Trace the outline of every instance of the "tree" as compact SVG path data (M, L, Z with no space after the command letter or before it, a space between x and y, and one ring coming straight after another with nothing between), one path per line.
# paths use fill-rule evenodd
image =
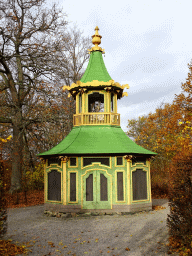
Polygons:
M58 92L62 79L65 80L68 76L68 82L75 81L79 78L81 69L78 62L82 63L81 68L86 60L82 53L81 60L77 61L76 46L74 40L66 29L67 23L65 19L65 14L54 4L51 9L47 8L45 0L0 0L0 93L0 106L1 110L0 123L7 124L12 131L13 135L12 162L11 192L21 187L22 172L24 167L23 161L29 162L32 157L29 143L36 132L37 137L41 135L40 130L49 123L57 122L58 123L60 119L59 114L55 116L54 114L59 111L57 106L58 96ZM68 58L69 54L73 57L73 65L69 67L72 59ZM70 53L67 47L74 50ZM68 95L64 94L64 101ZM45 138L41 137L42 141Z

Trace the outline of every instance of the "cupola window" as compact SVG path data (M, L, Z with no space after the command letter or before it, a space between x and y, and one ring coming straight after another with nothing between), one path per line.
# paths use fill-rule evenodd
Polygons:
M111 112L114 112L114 105L113 98L114 100L114 95L115 94L111 93Z
M79 113L83 112L82 111L82 96L83 95L79 94Z
M89 95L88 98L88 102L89 112L104 112L104 95L96 92L94 93Z

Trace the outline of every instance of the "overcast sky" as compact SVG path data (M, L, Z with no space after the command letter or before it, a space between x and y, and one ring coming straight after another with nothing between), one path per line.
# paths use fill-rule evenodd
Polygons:
M68 16L67 20L76 25L82 31L85 36L91 36L95 33L94 28L99 27L99 32L102 37L100 46L105 49L105 54L104 61L107 69L112 79L121 84L129 84L128 97L125 97L118 101L118 111L121 115L121 126L124 131L127 131L127 120L153 112L162 103L172 103L175 94L181 92L181 83L186 81L188 70L188 64L192 58L192 34L191 30L192 17L191 13L192 7L192 0L142 0L112 1L98 0L94 1L80 0L60 0L59 4L63 6L63 10Z

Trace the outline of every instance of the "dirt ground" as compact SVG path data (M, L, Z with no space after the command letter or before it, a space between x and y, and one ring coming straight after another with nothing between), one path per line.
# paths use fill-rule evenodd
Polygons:
M75 256L90 255L98 256L99 255L131 255L140 256L159 255L166 256L169 248L166 245L168 241L168 231L166 225L167 214L169 213L169 207L166 199L153 199L153 206L158 205L162 207L156 207L157 210L126 215L111 215L67 218L45 217L43 205L26 207L27 208L12 208L8 209L8 230L4 239L12 239L12 243L25 244L30 251L28 255L39 255L43 256L52 255L71 255Z

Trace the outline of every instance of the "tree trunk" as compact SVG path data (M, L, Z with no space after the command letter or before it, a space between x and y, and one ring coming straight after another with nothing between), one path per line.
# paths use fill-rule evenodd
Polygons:
M11 181L11 185L10 192L13 193L13 192L18 190L21 188L22 174L22 163L23 159L22 155L23 143L23 130L21 126L21 123L16 118L16 122L13 123L13 142L12 161L12 168Z

